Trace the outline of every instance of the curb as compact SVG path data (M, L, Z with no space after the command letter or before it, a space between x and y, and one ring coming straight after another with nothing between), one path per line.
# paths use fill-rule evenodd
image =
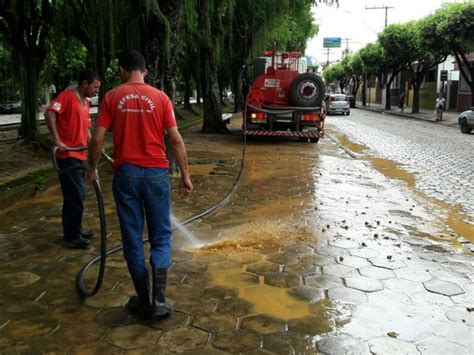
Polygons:
M396 112L388 111L381 109L367 107L361 106L356 106L357 109L361 109L363 110L375 112L383 114L386 114L394 116L402 117L415 120L424 121L433 124L443 125L444 126L453 128L457 128L458 124L456 123L444 124L446 123L439 123L431 119L424 117L411 114Z

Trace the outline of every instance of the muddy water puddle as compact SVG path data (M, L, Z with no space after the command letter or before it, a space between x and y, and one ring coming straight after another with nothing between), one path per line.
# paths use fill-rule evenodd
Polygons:
M414 201L413 205L407 204L407 212L410 217L419 214L431 220L432 225L436 231L429 235L435 240L443 240L450 239L454 246L461 247L456 237L460 236L474 244L474 224L472 216L467 215L461 206L450 204L442 200L429 196L416 186L416 175L407 171L398 163L390 160L378 158L368 155L358 155L364 160L369 161L374 168L385 176L390 179L395 179L404 182L413 195ZM357 153L366 153L369 149L363 145L352 142L348 137L341 133L337 133L337 139L341 144ZM423 206L423 211L420 211L420 206Z

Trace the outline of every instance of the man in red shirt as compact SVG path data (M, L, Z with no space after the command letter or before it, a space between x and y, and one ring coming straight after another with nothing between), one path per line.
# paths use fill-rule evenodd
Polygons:
M136 50L130 50L120 54L118 62L122 84L106 94L101 105L96 129L91 140L87 180L91 181L98 178L97 167L106 131L111 130L113 134L113 150L114 160L113 191L120 224L124 255L137 295L131 298L127 306L130 312L142 319L167 317L171 312L171 307L165 303L165 293L167 278L167 269L171 264L170 188L164 136L167 132L172 153L176 160L181 173L178 192L183 195L189 195L193 189L188 168L186 149L182 138L177 128L171 101L163 92L145 83L146 68L144 56ZM148 238L150 245L150 262L152 270L152 298L150 303L147 271L142 240L145 220L148 228Z
M58 149L56 155L57 162L60 169L68 169L67 173L59 175L63 196L62 216L63 234L64 242L69 246L75 248L88 248L93 235L91 231L82 230L83 203L85 195L84 177L85 173L84 164L86 157L85 151L67 151L66 148L77 147L86 147L90 137L89 128L91 124L89 111L90 105L89 98L98 93L100 86L100 79L97 73L91 70L85 70L80 73L77 88L63 91L52 101L45 114L47 126L53 137L54 144Z

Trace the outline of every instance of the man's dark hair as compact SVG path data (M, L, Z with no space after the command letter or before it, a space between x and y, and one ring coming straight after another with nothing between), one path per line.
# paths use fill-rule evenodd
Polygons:
M90 84L95 80L101 81L100 77L97 72L91 69L86 69L82 71L81 71L78 78L78 85L81 85L85 80Z
M139 51L132 49L122 52L118 57L118 65L125 69L125 70L129 72L134 71L146 71L146 64L145 59Z

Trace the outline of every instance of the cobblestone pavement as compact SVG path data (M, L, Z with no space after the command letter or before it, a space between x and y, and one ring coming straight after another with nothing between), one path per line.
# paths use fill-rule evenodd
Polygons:
M369 154L394 161L400 164L409 172L414 174L416 179L416 187L433 197L443 200L451 204L460 204L469 214L474 215L474 168L473 159L474 135L463 134L458 130L438 125L427 124L426 122L410 120L393 116L389 116L363 110L353 110L350 116L330 116L326 122L334 125L356 142L367 146Z
M471 354L473 349L474 305L474 257L453 245L450 236L440 237L438 225L432 214L442 207L422 198L411 187L378 171L371 161L352 158L328 138L317 144L283 141L249 141L243 179L235 194L224 208L187 226L188 230L206 245L193 250L185 233L177 232L174 236L175 249L167 296L176 311L168 320L143 324L127 314L123 306L132 292L132 287L121 255L112 255L107 262L106 280L98 295L82 302L74 290L74 278L84 262L97 253L97 246L86 252L67 249L60 245L58 234L60 229L58 188L54 188L3 214L0 231L0 353L151 353L221 354L225 353L342 354L348 353ZM207 209L223 197L237 176L242 143L238 136L202 136L195 130L186 134L196 192L190 199L173 199L173 214L181 220ZM111 247L119 241L118 228L110 192L110 180L105 166L102 171ZM97 223L94 201L89 197L86 220L90 226Z

